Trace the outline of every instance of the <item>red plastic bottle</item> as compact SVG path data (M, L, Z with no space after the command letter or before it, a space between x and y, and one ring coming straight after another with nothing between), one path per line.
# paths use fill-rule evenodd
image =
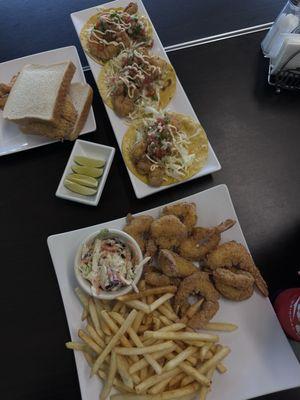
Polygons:
M273 305L278 318L285 333L293 340L300 341L300 288L292 288L283 291L277 296Z

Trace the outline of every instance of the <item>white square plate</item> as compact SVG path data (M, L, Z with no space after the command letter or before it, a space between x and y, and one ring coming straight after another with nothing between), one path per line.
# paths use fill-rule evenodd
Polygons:
M97 206L99 202L113 159L115 151L113 147L103 145L91 142L80 140L76 140L62 177L59 184L58 188L56 192L56 196L65 199L89 205ZM66 188L63 183L67 175L73 172L71 168L75 163L74 158L76 156L83 156L96 159L104 160L105 164L103 174L99 179L99 183L96 195L90 196L86 196L75 193Z
M237 324L239 328L234 332L220 334L220 341L231 348L231 353L226 359L225 363L228 368L228 372L224 374L215 374L209 400L243 400L294 387L300 386L300 366L284 334L268 299L255 292L251 298L242 302L220 301L220 309L214 319L221 322L225 321ZM67 317L72 340L77 340L77 330L83 326L81 319L82 308L73 290L77 286L73 270L73 264L77 247L84 238L95 231L105 228L111 228L122 229L125 223L125 217L116 220L66 233L50 236L48 240L48 244L58 281ZM234 227L222 235L222 241L235 240L247 246L232 203L228 190L224 184L188 197L182 200L196 203L198 212L198 225L203 226L214 226L228 218L234 218L237 222ZM100 381L95 377L89 378L90 371L84 358L80 352L75 352L75 356L82 398L84 400L97 400L101 387ZM162 206L154 209L143 212L158 218Z
M169 110L189 115L198 121L198 119L180 82L177 77L177 88L174 96L167 108ZM144 183L127 169L136 195L139 199L173 186L180 184L182 182L172 185L155 188ZM105 105L106 109L119 146L121 151L122 139L128 127L124 120L118 117L110 108ZM93 15L97 13L99 7L94 7L70 14L77 33L79 37L82 28L86 21ZM209 145L208 161L201 171L189 179L187 180L192 180L219 170L222 168L210 144ZM153 26L153 36L154 42L152 50L153 52L169 62L170 61ZM102 67L94 61L86 54L86 56L96 82ZM107 7L123 7L128 4L128 0L118 0L101 5ZM141 0L135 1L138 5L140 13L150 18Z
M21 70L23 66L29 63L47 65L65 61L68 60L72 61L76 67L76 71L73 78L72 82L77 82L86 83L85 77L82 68L76 47L74 46L69 46L28 56L5 62L0 64L0 81L3 82L8 83L13 76ZM17 125L11 122L4 120L2 116L2 112L0 109L0 156L25 150L56 142L58 141L46 137L35 135L25 134L21 132ZM96 130L96 124L92 107L91 108L87 120L80 134L88 133Z

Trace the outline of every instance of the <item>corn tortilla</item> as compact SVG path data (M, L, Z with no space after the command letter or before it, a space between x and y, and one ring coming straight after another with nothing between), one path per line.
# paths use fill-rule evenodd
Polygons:
M101 65L102 65L106 63L98 59L90 53L88 45L88 40L91 28L93 28L96 24L98 20L98 19L102 12L100 10L100 12L90 17L84 25L80 33L80 39L82 46L84 50L88 55L91 58L97 63ZM146 17L143 16L138 13L137 14L142 20L146 27L147 36L152 39L153 31L151 24ZM116 7L118 8L108 8L104 9L105 12L110 11L122 11L125 9L121 7Z
M207 161L208 155L208 142L206 134L203 128L199 122L197 122L187 115L171 112L167 113L176 116L181 123L180 129L186 133L190 138L191 142L188 147L189 154L194 153L196 156L194 162L188 167L187 172L181 179L177 179L164 175L164 180L161 186L166 186L186 180L190 178L201 170ZM144 183L148 184L148 179L146 175L143 175L138 172L134 163L131 157L131 150L136 141L136 132L138 127L142 125L142 119L133 123L128 129L123 137L122 146L122 152L125 163L129 170ZM192 137L198 130L199 130L199 134Z

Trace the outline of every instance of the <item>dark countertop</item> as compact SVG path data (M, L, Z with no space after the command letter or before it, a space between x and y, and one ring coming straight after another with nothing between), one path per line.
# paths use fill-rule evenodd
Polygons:
M260 41L266 32L262 32L168 53L180 79L222 165L222 170L210 176L198 179L141 200L136 199L118 148L99 206L94 208L56 198L54 194L73 145L72 143L59 143L0 158L0 180L2 184L0 200L0 213L3 230L0 240L2 260L2 286L0 297L2 307L1 352L1 394L3 399L16 400L40 400L81 399L73 354L64 350L64 343L70 337L58 286L46 242L49 235L83 227L121 217L130 212L142 211L189 195L221 183L227 184L248 245L270 286L271 297L280 289L299 285L296 272L300 268L296 250L300 239L299 118L300 97L298 93L285 92L278 95L266 84L267 65L259 50ZM49 2L48 1L13 1L1 5L0 22L0 61L76 43L80 48L68 13L96 4L90 1ZM160 11L171 3L166 0L159 6L149 0L145 4L165 45L271 21L278 12L283 2L262 1L258 2L214 1L214 7L220 6L214 28L208 21L212 12L211 3L189 1L184 10L191 18L191 31L180 32L173 28L181 16L177 9L167 18ZM91 73L87 71L86 76L95 93L93 105L98 128L97 132L86 135L82 139L118 147ZM266 400L299 400L300 388L260 398ZM12 9L17 9L27 22L23 25L19 18L13 22ZM201 16L201 25L197 23L193 9ZM55 22L61 29L52 30Z

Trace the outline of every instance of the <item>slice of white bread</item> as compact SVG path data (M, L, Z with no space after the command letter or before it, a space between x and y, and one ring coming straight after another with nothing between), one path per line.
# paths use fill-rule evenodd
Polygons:
M72 83L64 106L62 109L61 116L55 125L52 124L36 122L30 123L20 126L21 129L24 133L37 134L49 137L49 138L73 140L77 138L85 123L91 106L93 96L93 92L91 88L88 84L76 83Z
M65 136L66 139L71 140L75 140L78 136L84 126L85 122L86 122L93 98L93 93L92 89L89 84L77 83L71 84L69 93L72 100L74 106L78 114L77 119L75 123L74 128L70 134L70 135Z
M11 90L3 110L3 118L19 124L25 124L37 121L42 122L53 123L61 117L62 106L64 103L76 68L71 61L68 61L47 66L30 64L23 67Z

